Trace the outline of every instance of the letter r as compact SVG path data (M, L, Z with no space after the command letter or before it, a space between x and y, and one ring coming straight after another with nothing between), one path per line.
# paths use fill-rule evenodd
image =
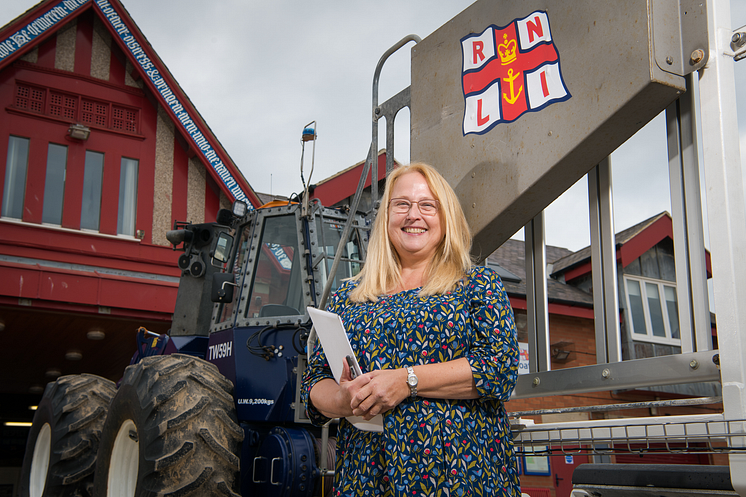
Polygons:
M484 46L484 42L480 40L472 42L473 50L473 64L477 64L485 59L485 55L483 54ZM479 58L479 61L476 59Z

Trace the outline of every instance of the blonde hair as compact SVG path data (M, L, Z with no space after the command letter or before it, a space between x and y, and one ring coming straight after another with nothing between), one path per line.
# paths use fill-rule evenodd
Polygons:
M364 267L352 280L358 281L358 285L350 292L349 297L354 302L377 301L378 296L389 293L401 284L401 262L389 237L388 229L389 205L394 184L401 176L416 172L424 177L431 191L440 204L438 215L443 226L444 237L437 247L433 259L429 262L425 275L425 283L419 294L425 296L446 293L454 289L459 282L464 278L472 265L470 254L472 235L460 204L454 191L444 178L432 166L422 163L414 163L394 169L387 179L383 197L373 226Z

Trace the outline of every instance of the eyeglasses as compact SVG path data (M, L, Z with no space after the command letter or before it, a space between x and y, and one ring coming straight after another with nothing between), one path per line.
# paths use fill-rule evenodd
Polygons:
M439 201L432 199L423 199L419 201L412 201L402 198L395 198L390 200L390 208L393 213L398 214L406 214L410 212L413 204L417 204L420 213L425 216L432 216L437 214L439 209Z

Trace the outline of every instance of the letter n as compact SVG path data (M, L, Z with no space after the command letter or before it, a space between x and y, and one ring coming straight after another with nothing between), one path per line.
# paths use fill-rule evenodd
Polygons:
M541 17L537 15L534 17L533 22L529 19L526 23L526 27L528 34L529 39L529 43L533 43L534 39L534 35L536 34L538 38L544 37L543 28Z

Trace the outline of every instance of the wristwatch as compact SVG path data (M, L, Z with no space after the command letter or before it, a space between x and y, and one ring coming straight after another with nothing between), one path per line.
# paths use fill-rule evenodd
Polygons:
M414 399L417 395L418 378L415 373L413 367L407 367L407 378L406 380L409 387L412 399L413 397Z

